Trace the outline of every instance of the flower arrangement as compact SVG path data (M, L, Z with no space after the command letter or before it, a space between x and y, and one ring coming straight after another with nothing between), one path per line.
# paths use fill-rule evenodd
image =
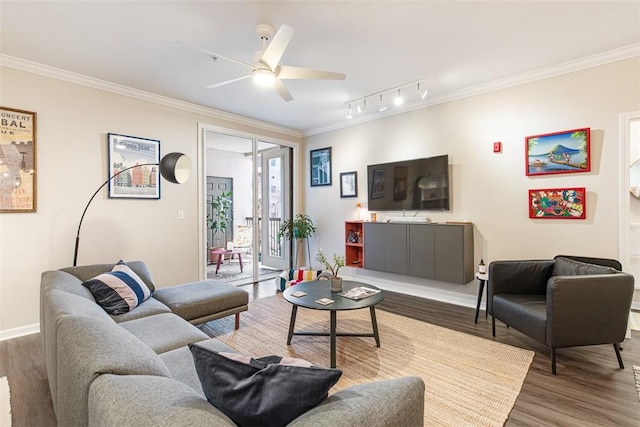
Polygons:
M345 266L345 258L343 255L333 254L333 263L331 263L322 250L321 248L316 255L316 260L320 262L325 268L331 272L332 276L337 278L338 272L341 267Z

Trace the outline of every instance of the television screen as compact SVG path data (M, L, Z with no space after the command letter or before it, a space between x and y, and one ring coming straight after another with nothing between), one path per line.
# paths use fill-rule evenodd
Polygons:
M368 165L368 211L398 211L409 210L442 211L449 210L449 175L448 154L434 157L372 165Z

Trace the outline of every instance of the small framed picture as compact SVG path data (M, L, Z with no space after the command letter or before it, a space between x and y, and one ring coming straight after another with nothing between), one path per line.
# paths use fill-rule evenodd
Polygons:
M567 188L535 189L529 190L529 218L544 219L586 219L586 190L583 186L578 188Z
M566 131L530 136L525 138L526 160L526 176L583 172L590 172L590 128L583 128Z
M329 186L332 184L331 179L331 147L320 149L310 151L310 162L311 186Z
M160 141L156 140L109 133L108 138L108 171L109 177L113 177L109 182L108 198L160 199L160 175L159 171L160 155Z
M357 197L357 172L355 171L353 172L348 172L340 173L340 198L346 198Z

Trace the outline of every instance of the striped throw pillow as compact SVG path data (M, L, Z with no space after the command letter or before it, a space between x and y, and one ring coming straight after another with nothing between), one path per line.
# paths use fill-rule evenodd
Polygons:
M108 313L114 315L122 314L130 311L146 300L151 296L151 291L140 277L134 272L122 261L119 261L110 272L101 274L83 283L83 285L89 289L98 304Z

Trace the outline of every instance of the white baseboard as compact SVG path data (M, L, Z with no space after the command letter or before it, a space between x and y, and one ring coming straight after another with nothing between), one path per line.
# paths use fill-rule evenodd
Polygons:
M39 326L40 326L37 322L36 324L28 325L16 328L9 329L0 331L0 341L8 340L10 339L37 333L40 331Z

